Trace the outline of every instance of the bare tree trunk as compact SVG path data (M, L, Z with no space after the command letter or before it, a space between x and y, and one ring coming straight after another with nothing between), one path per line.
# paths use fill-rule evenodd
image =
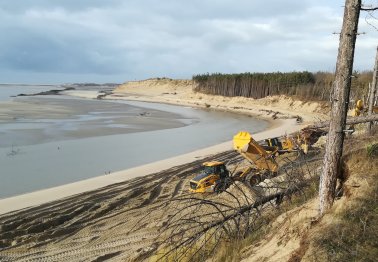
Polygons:
M364 107L366 107L366 106L370 100L371 88L371 83L368 83L368 90L366 94L366 100L362 100L364 101ZM365 98L365 95L364 96Z
M337 178L340 167L344 137L344 132L346 121L346 117L349 100L349 96L351 83L351 77L353 66L354 52L357 33L359 15L361 4L361 0L346 0L342 30L340 36L340 40L336 67L335 84L332 96L331 118L326 148L323 165L323 170L320 179L320 187L319 191L320 205L320 215L323 215L332 205L334 200L336 183Z
M370 96L368 110L368 114L369 116L372 115L376 92L377 88L378 68L378 46L376 56L374 70L373 74L373 78L370 92ZM367 131L370 135L371 133L371 129L373 122L368 122L367 129Z

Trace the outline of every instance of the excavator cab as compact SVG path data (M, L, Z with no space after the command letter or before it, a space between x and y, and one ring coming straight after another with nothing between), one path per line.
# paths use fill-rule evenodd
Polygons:
M213 192L217 184L220 181L224 180L229 177L229 172L223 162L213 161L211 162L207 162L203 163L203 169L200 174L199 174L190 181L190 187L189 191L193 193Z

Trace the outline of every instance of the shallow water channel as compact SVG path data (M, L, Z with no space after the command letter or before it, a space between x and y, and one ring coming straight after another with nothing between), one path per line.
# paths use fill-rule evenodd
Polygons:
M0 198L2 198L69 183L153 162L186 153L230 140L239 130L247 130L253 133L266 129L268 122L237 114L208 110L153 103L122 101L108 101L88 100L61 96L40 98L38 97L17 99L16 102L26 102L26 108L39 106L48 104L52 110L45 113L25 113L22 118L15 116L10 117L6 120L0 120ZM61 114L57 111L61 108L65 111L65 105L71 110ZM39 107L35 112L44 111Z

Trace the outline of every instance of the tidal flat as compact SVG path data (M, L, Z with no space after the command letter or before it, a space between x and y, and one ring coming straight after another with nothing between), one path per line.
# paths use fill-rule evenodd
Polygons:
M22 97L0 102L0 160L1 172L0 199L95 177L165 159L231 140L233 135L240 130L247 130L257 132L267 128L268 122L239 114L163 104L131 101L117 101L86 99L60 95L62 96L44 96Z

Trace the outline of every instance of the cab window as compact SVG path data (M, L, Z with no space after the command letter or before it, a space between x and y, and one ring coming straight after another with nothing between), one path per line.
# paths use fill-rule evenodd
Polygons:
M214 167L206 166L205 165L204 172L207 174L211 174L215 173L215 168Z

